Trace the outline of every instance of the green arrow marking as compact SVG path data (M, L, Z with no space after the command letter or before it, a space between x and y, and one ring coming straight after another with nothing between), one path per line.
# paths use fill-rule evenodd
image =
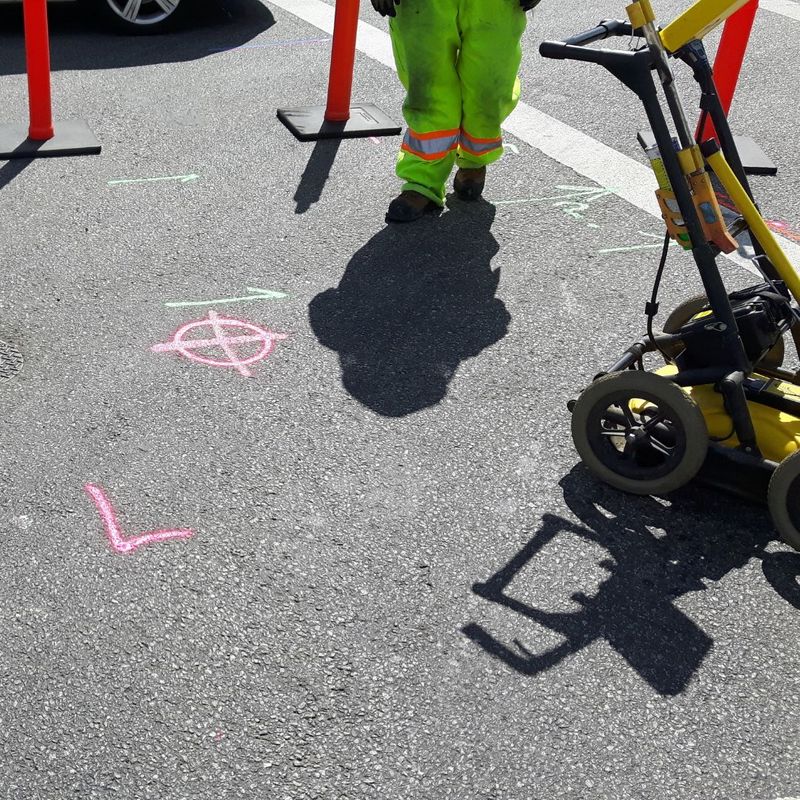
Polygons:
M655 249L663 247L663 235L658 235L647 232L638 231L639 235L645 238L657 239L662 240L660 244L643 244L628 246L602 249L597 252L601 254L620 252L630 252L648 249ZM670 241L670 247L678 244L674 241Z
M284 299L289 296L284 293L247 286L246 290L249 294L244 296L202 301L170 302L166 302L164 306L173 308L178 307L201 306L259 300L273 300Z
M578 200L585 203L590 203L607 196L614 194L614 188L567 186L556 186L555 188L559 190L565 190L565 193L556 196L527 198L528 199L504 200L492 201L494 205L519 204L541 202L555 202L555 205L563 204L566 200Z
M596 251L600 254L622 252L630 252L648 249L657 249L662 247L664 245L658 244L648 244L644 245L628 246L623 247L607 248Z
M171 181L190 182L199 178L200 176L196 174L188 174L188 175L156 177L133 179L117 179L108 181L106 185L115 185L141 183L161 181Z

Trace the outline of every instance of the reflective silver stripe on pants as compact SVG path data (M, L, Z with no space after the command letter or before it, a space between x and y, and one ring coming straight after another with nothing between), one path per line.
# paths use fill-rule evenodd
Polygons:
M462 131L459 142L462 148L470 152L481 155L492 151L502 146L502 138L486 142L482 142L474 140L467 134Z
M458 133L441 135L431 138L421 138L413 133L411 130L406 130L403 142L406 147L414 153L430 157L440 157L445 155L456 147L458 143Z

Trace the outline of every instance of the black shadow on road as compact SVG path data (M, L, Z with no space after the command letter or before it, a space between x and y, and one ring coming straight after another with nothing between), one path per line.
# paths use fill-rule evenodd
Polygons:
M373 237L352 257L338 286L316 296L309 305L310 324L321 343L339 354L343 384L354 398L380 415L399 418L441 402L459 363L497 342L506 334L510 317L502 301L495 297L500 277L499 270L492 271L491 260L500 247L490 231L496 209L484 200L473 204L458 204L456 209L437 218L429 217L407 226L388 226Z
M15 159L6 162L0 165L0 191L10 183L31 163L31 159Z
M474 593L509 609L564 637L559 645L538 653L515 638L510 646L499 641L481 626L471 622L462 631L491 655L523 674L532 675L545 671L598 640L605 639L656 692L669 696L682 692L712 646L714 640L672 604L675 599L687 593L704 590L704 580L719 581L730 571L743 567L752 557L763 558L762 567L770 583L790 602L800 607L800 590L796 579L800 571L800 560L791 552L766 553L764 549L774 534L765 511L763 525L744 524L737 504L708 499L704 489L692 487L676 494L669 506L655 499L627 496L595 481L580 464L561 481L566 503L580 520L580 525L547 513L539 529L523 549L485 582L473 584ZM579 609L562 613L540 610L506 593L516 575L555 538L569 531L608 550L609 559L600 563L611 574L591 598L580 592L570 595ZM658 536L648 528L664 531Z
M327 181L341 143L342 139L329 139L316 142L293 199L296 203L295 214L303 214L314 204L320 200L325 185Z
M766 578L779 595L796 608L800 610L800 553L783 551L766 554L762 561L762 569Z
M48 8L52 70L99 70L195 60L218 54L220 50L244 45L275 24L275 19L269 9L257 0L196 1L191 23L175 31L159 35L144 36L118 35L104 27L96 19L96 15L87 11L78 3L53 3ZM0 75L24 74L26 70L21 5L0 3Z

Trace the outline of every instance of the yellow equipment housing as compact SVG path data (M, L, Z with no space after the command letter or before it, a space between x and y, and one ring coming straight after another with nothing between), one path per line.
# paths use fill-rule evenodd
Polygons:
M667 50L674 53L689 42L696 39L701 39L708 33L745 5L750 0L699 0L661 30L660 35L661 40Z
M756 433L757 442L764 458L779 463L795 452L800 451L800 417L785 412L761 403L749 401L748 405ZM710 438L718 440L721 445L734 448L740 444L735 435L731 435L731 418L725 408L722 395L714 390L712 384L690 387L682 387L698 406L703 414ZM775 379L764 391L777 397L785 397L800 403L800 386ZM674 376L677 372L675 366L670 365L655 370L656 374L666 377ZM769 378L754 373L753 377L769 382ZM631 403L632 411L641 411ZM643 408L646 401L641 401Z

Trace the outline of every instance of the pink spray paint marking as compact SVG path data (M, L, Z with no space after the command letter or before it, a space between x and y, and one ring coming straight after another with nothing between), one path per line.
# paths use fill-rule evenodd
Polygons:
M236 369L244 377L252 377L252 373L247 367L266 358L274 348L274 342L288 337L284 334L277 334L245 321L232 318L220 317L215 311L210 311L207 318L187 323L176 331L171 341L154 345L151 350L155 352L163 352L174 351L191 360L210 366ZM204 327L210 326L214 338L187 338L188 333ZM239 346L257 343L256 351L246 356L240 356L238 352ZM215 357L199 352L210 348L221 350L225 358ZM234 329L240 332L235 335L225 329Z
M148 532L128 538L124 536L118 523L115 511L103 489L95 484L88 483L84 486L84 490L94 503L102 519L108 541L113 550L118 553L130 553L143 545L175 539L189 538L193 535L193 531L189 529L165 529Z

